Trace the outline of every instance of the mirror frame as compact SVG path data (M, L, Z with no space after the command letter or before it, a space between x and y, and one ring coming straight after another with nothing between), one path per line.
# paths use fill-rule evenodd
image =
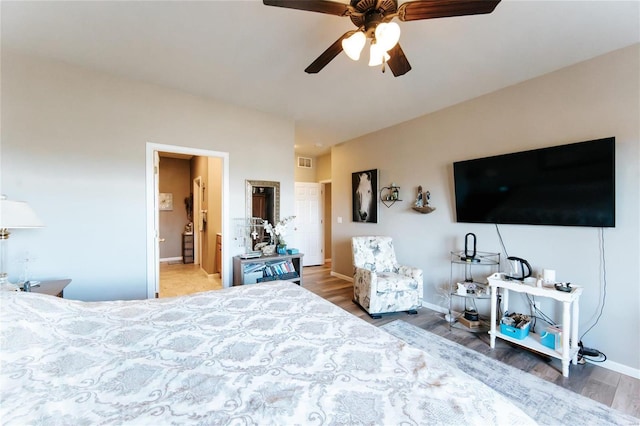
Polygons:
M248 222L252 217L252 203L253 187L274 187L274 215L273 215L275 223L271 224L274 225L280 220L280 182L273 181L251 180L246 180L246 218Z

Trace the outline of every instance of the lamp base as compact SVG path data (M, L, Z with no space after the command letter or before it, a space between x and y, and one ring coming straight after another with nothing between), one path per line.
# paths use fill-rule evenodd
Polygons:
M0 273L0 291L19 291L20 287L16 285L9 282L8 277L6 273Z

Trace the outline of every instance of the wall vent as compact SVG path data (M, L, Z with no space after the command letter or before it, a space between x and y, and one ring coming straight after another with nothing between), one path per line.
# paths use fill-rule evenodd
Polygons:
M311 158L303 157L298 157L298 167L303 168L312 168L312 160Z

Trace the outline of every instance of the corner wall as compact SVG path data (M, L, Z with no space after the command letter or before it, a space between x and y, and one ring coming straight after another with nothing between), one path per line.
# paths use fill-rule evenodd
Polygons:
M455 223L452 162L456 161L612 136L616 136L616 228L604 228L607 296L605 309L597 325L583 339L584 345L604 351L612 363L632 370L637 375L640 368L640 288L638 284L640 251L640 141L640 44L614 52L342 144L332 149L333 223L333 268L335 273L352 276L350 237L357 235L389 235L394 238L398 260L424 269L425 300L427 304L447 306L437 289L448 284L450 274L449 251L464 248L464 235L471 231L478 236L478 250L501 252L494 225ZM558 280L576 283L585 287L580 306L580 335L595 322L603 292L602 265L600 261L600 230L595 228L501 225L500 229L509 254L528 259L536 272L544 268L556 269ZM378 201L379 224L352 223L351 218L351 172L379 168L380 187L394 182L400 185L403 202L387 208ZM431 192L435 212L424 215L410 210L418 185ZM554 307L543 301L543 310L554 312Z

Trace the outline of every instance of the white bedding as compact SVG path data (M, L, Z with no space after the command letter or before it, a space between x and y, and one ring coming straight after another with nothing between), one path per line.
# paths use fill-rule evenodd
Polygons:
M458 425L533 424L532 420L511 403L480 382L444 364L298 286L287 282L272 282L174 298L138 301L82 302L29 293L1 292L0 418L3 424L84 425L111 424L159 425L164 424L306 424L453 424Z

